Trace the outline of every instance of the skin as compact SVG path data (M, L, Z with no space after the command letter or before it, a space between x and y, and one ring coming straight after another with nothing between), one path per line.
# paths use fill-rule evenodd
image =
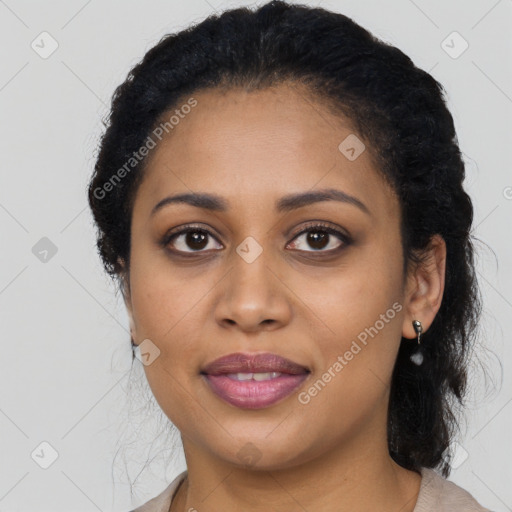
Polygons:
M178 492L170 510L225 511L357 511L374 510L412 512L420 489L420 475L396 464L388 453L386 425L391 377L401 337L416 339L411 321L418 318L427 331L440 307L444 286L446 249L442 238L434 237L424 265L402 272L399 202L376 168L369 147L354 161L349 161L337 147L352 132L351 121L332 115L327 108L296 86L283 84L263 91L207 90L192 95L199 103L150 154L145 177L137 192L133 208L129 275L125 274L125 297L134 343L150 339L161 353L144 371L160 407L181 432L189 476ZM266 409L246 410L229 405L212 393L198 372L215 358L237 352L275 352L311 369L309 378L296 392ZM297 393L309 389L366 328L372 326L396 302L403 307L306 406L298 402ZM327 200L278 214L273 204L285 195L332 187L354 196L367 206L369 214L349 203ZM227 212L215 212L184 204L169 204L151 217L152 207L168 195L191 192L216 193L230 203ZM182 234L165 248L159 242L170 229L192 223L213 233L197 253ZM321 250L307 243L307 234L322 231L314 228L301 234L307 221L321 221L353 237L349 245L333 235ZM263 252L249 264L235 250L248 235L258 242ZM259 453L252 464L244 465L237 455L250 441ZM187 251L181 258L171 250Z

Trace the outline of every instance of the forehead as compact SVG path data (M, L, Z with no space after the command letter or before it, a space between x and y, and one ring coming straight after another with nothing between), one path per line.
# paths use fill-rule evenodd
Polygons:
M327 106L316 100L303 89L288 85L250 92L240 89L200 91L191 95L196 103L193 109L184 109L178 120L152 151L136 199L147 211L166 195L173 192L210 192L230 198L241 205L273 203L280 197L295 192L335 187L349 194L367 198L373 207L392 214L396 213L389 201L393 194L372 161L371 149L355 132L350 121L330 112ZM179 103L172 111L163 116L164 120L181 109Z

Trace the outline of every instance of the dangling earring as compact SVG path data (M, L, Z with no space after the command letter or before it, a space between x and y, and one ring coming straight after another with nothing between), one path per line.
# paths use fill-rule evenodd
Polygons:
M410 358L413 363L419 366L422 365L424 359L423 352L420 346L418 349ZM415 331L417 335L417 340L419 346L420 344L420 340L423 330L421 322L417 320L413 320L412 324Z

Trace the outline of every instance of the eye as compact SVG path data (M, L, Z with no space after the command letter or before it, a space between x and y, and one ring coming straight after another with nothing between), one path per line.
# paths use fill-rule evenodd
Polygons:
M351 241L348 235L325 224L314 223L309 225L294 238L291 244L292 248L307 252L333 252L342 247L350 244ZM304 248L307 245L313 249L311 250ZM302 247L300 247L302 238ZM338 240L333 239L335 236Z
M172 250L176 252L186 252L190 253L199 252L204 252L205 249L215 249L215 245L211 243L217 239L206 229L194 226L189 226L177 232L172 232L166 235L162 241L163 247L173 246Z
M305 252L317 252L326 253L335 252L341 248L351 243L351 238L346 234L328 225L316 222L306 225L306 228L299 232L287 246ZM190 225L180 229L179 231L174 230L164 236L161 242L162 246L175 253L198 253L205 252L210 249L223 249L220 243L215 244L217 238L208 230L199 226L194 226ZM300 247L306 244L312 249Z

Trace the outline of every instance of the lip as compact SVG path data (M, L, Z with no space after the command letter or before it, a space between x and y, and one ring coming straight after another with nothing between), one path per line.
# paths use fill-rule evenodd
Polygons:
M208 364L202 369L201 373L211 375L218 375L232 373L277 372L296 375L310 372L308 368L276 354L270 353L255 353L250 354L238 352L221 357Z
M245 409L259 409L271 406L288 396L310 376L309 369L286 358L270 353L249 354L235 353L220 358L208 364L200 373L208 384L211 391L226 402L234 406ZM232 379L228 374L245 373L269 373L272 372L280 372L280 376L268 380L260 381L250 380L240 381Z

